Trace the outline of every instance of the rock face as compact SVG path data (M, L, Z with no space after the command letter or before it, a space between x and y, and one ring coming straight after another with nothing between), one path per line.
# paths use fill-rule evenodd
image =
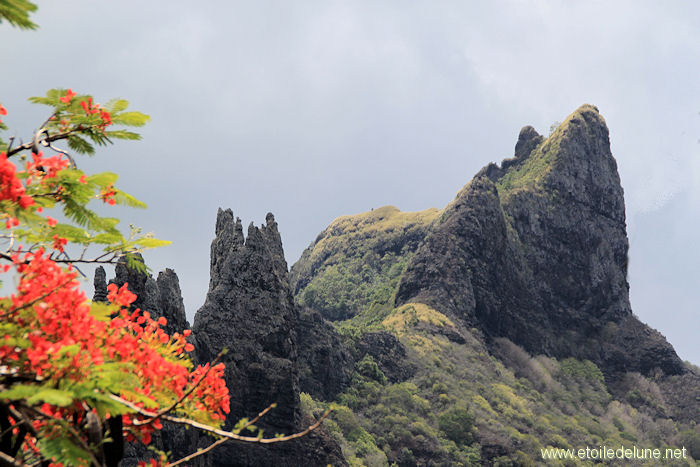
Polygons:
M394 383L405 381L414 375L416 368L407 360L406 349L396 336L390 332L386 331L374 331L365 333L356 345L356 361L360 361L365 355L371 356L378 366L389 382Z
M195 346L199 362L212 361L225 347L230 351L222 360L226 365L226 379L231 395L231 422L247 416L251 418L270 404L277 403L279 407L266 417L268 429L287 433L294 429L299 419L296 331L297 315L289 289L286 264L282 252L281 240L273 216L268 214L267 225L260 228L249 225L247 240L243 237L240 220L234 221L232 212L220 210L217 216L216 235L211 248L211 274L209 291L205 303L195 315L193 329L197 343Z
M318 399L326 401L334 400L336 396L346 388L350 381L353 364L352 356L344 347L339 336L331 324L326 321L318 311L306 309L300 313L297 331L299 349L303 349L299 354L299 377L300 389Z
M283 433L288 434L302 429L302 419L299 408L299 371L297 349L298 312L292 299L280 235L272 213L267 215L266 225L258 228L251 224L244 239L240 219L234 220L231 210L219 210L216 223L216 236L211 245L211 273L209 289L205 303L196 313L193 328L198 361L212 361L224 347L230 351L221 359L226 365L225 377L231 398L231 410L225 426L229 428L242 417L252 418L263 409L274 402L278 406L256 424L264 429L266 434ZM296 441L269 447L229 443L217 448L210 458L213 465L319 465L331 462L337 465L344 465L339 447L323 433L319 432Z
M384 206L363 214L340 217L321 233L292 268L290 275L292 290L300 304L319 311L324 318L332 321L343 320L358 315L367 303L373 302L391 307L392 294L408 260L414 253L429 231L432 224L439 215L439 211L435 208L419 212L402 212L394 206Z
M657 367L667 374L683 373L682 363L664 337L637 320L632 314L628 297L627 268L627 242L623 194L615 161L610 152L607 126L595 107L585 105L574 112L546 141L529 126L522 130L516 147L515 158L504 161L501 167L492 164L484 168L457 196L413 258L400 282L395 304L422 302L458 318L467 326L480 327L491 337L507 337L533 353L593 360L608 374L635 370L648 375Z

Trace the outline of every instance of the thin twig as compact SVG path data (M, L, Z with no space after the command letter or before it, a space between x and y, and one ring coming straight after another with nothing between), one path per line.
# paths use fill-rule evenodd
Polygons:
M165 415L160 417L175 424L186 425L220 436L239 441L263 444L272 444L298 438L305 435L319 427L322 422L331 412L329 408L321 417L317 422L300 432L285 436L273 438L252 437L239 435L232 432L223 430L189 419ZM130 402L116 395L110 394L109 397L113 400L122 404L143 416L153 417L156 413L145 410Z
M239 432L243 432L242 431L256 423L272 409L277 406L274 402L273 404L271 404L257 415L256 417L249 421L241 428Z
M76 130L71 130L61 133L56 134L51 136L48 136L43 140L49 143L60 140L68 138L71 134L78 133L82 132L86 130L85 128L79 128ZM33 140L32 142L25 143L7 152L7 159L18 153L24 150L31 150L34 144Z
M221 438L207 447L199 450L178 460L177 462L168 463L168 467L173 467L189 461L212 450L218 446L223 444L228 441L231 441L227 438Z
M182 463L187 462L194 458L209 452L218 446L228 441L228 438L221 438L207 447L203 449L197 451L173 463L168 464L171 467L173 467ZM243 426L239 432L249 427L258 421L272 409L277 405L273 403L265 409L259 413L256 417L249 421Z
M52 261L56 263L71 264L115 264L116 254L115 252L110 252L99 256L98 258L102 258L110 254L115 255L114 257L106 260L98 259L78 259L74 260L68 259L53 259ZM5 253L0 252L0 258L8 261L12 261L12 256ZM21 264L26 264L30 262L27 260L18 262Z
M257 442L269 444L279 441L286 441L304 436L319 427L325 418L333 411L329 409L322 415L320 419L303 431L289 436L277 438L250 438L256 441L243 440L241 441L253 442ZM230 437L223 437L210 445L174 462L168 464L169 467L173 467L189 461L196 457L204 454L223 444L231 439L237 439ZM244 429L254 423L267 413L274 405L274 403L264 410L256 417L245 425Z

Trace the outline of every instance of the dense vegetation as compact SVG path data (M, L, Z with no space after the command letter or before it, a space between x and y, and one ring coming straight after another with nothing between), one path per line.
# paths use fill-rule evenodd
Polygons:
M292 279L298 302L322 312L327 319L340 320L350 318L371 307L373 316L393 302L393 295L399 279L418 244L425 236L431 223L439 216L438 209L405 213L392 206L385 206L357 216L343 216L333 222L304 254L303 259L292 269ZM308 283L302 279L310 274L314 276Z
M397 332L419 370L409 381L390 384L371 357L365 357L356 366L351 385L337 400L335 418L327 425L342 447L352 465L481 465L481 452L488 453L496 465L536 465L532 457L546 447L571 448L605 445L685 446L695 458L700 457L698 447L700 438L692 426L683 426L664 416L662 400L655 382L638 374L627 375L630 390L624 400L613 400L601 372L592 362L567 359L560 361L542 356L533 357L506 339L498 340L496 356L489 352L476 331L466 333L464 343L453 342L438 332L429 331L420 324L429 323L436 327L454 326L448 318L425 305L396 308L383 322L386 328ZM319 413L328 405L306 395L302 398L304 410ZM675 465L695 465L691 462Z

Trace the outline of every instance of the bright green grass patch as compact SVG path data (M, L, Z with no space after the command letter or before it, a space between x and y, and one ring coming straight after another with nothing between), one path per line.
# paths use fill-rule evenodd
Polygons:
M439 327L446 327L444 326L454 327L454 323L449 318L443 314L422 303L407 303L397 308L387 317L382 321L382 325L387 329L395 332L401 334L411 327L417 326L421 321Z

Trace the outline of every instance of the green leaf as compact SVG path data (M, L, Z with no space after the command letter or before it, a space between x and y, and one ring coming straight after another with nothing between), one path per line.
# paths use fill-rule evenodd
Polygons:
M117 174L110 172L101 172L103 173L94 174L87 177L88 183L93 183L101 187L105 187L116 182L118 178Z
M137 112L123 112L112 116L112 120L114 124L118 124L128 126L132 126L139 127L145 125L150 119L150 117L140 112Z
M28 29L32 30L38 28L38 25L33 22L29 19L29 14L37 10L37 6L33 3L26 0L0 0L0 20L8 21L8 23L21 29Z
M112 131L106 131L105 134L107 137L115 139L134 140L141 140L141 135L137 133L125 130L114 130Z
M43 403L47 403L54 406L63 407L69 406L74 400L72 392L50 388L46 388L40 390L30 397L26 399L26 404L33 405Z
M68 224L59 223L55 226L52 231L53 234L66 239L70 242L83 244L91 239L90 234L84 229Z
M94 155L95 151L93 146L88 142L84 139L79 136L75 135L70 135L67 140L68 140L68 146L75 151L82 154Z
M37 391L37 387L33 385L22 385L18 384L7 390L0 392L0 399L7 400L24 400L32 396Z
M115 113L121 112L127 108L129 104L128 100L122 99L113 99L104 104L107 111L114 114Z
M171 241L157 239L155 238L142 238L134 241L135 244L143 248L154 248L166 246L171 244Z
M126 263L128 268L134 270L138 272L144 273L148 271L148 269L141 257L129 252L125 254Z
M147 206L146 204L137 199L131 195L118 189L114 189L115 194L114 198L116 203L122 205L126 205L131 207L140 208L146 208Z
M111 320L111 315L119 310L118 306L106 303L94 301L90 303L90 314L99 321L107 322Z
M101 233L96 235L91 239L91 243L99 244L112 245L120 243L124 241L124 237L121 234L109 232L111 233Z
M59 98L65 95L66 89L51 89L47 91L45 98L36 96L28 99L30 102L40 104L47 105L55 107L60 105L60 101Z
M58 434L50 437L40 437L37 443L39 450L44 458L49 459L54 458L64 464L76 466L81 465L88 465L91 458L88 452L78 446L77 442L73 441L69 431L65 430L60 430Z

